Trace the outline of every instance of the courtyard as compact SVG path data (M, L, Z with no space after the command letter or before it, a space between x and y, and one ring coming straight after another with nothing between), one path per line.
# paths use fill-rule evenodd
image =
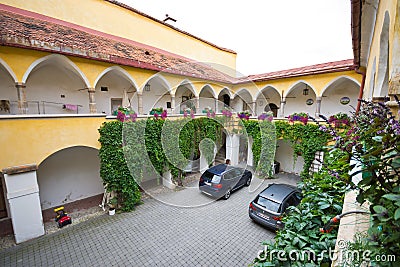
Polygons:
M275 236L274 232L266 229L252 222L248 216L247 208L250 201L263 189L270 183L280 183L297 184L298 176L280 173L277 179L266 180L258 187L243 188L237 191L227 200L219 200L199 207L185 208L169 204L179 199L187 199L186 203L193 201L197 203L210 202L209 198L199 192L186 189L175 191L165 190L153 191L153 197L145 197L142 204L138 206L133 212L120 214L112 216L105 214L78 224L73 224L59 230L55 233L43 236L4 250L0 251L0 266L54 266L58 265L83 266L231 266L248 266L257 255L257 248L262 249L262 242L271 239ZM195 187L197 180L190 184Z

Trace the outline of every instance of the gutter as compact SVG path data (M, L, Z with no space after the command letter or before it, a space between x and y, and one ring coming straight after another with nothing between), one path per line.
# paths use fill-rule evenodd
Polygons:
M356 109L356 115L357 115L360 109L361 105L361 101L363 97L364 86L365 84L366 73L365 71L361 71L359 67L356 67L355 70L355 72L362 75L362 79L361 83L360 88L358 99L358 101Z
M361 101L363 97L363 93L364 89L366 75L365 71L361 71L360 68L361 38L361 11L362 5L361 0L351 0L351 26L352 42L352 46L354 58L354 62L355 72L362 75L362 81L360 87L356 112L357 115L359 111L361 106Z

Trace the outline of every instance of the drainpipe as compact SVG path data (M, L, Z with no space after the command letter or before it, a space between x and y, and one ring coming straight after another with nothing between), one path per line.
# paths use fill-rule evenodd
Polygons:
M357 107L356 109L356 113L357 115L359 111L361 106L361 101L363 97L363 93L364 89L366 74L364 70L364 72L360 70L359 66L355 68L355 72L362 75L362 79L361 83L360 88L358 99Z

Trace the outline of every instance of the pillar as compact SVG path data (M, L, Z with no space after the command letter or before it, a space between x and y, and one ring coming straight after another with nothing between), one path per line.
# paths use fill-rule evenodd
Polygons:
M216 113L218 113L218 98L214 98L215 102L215 106L214 111Z
M195 103L196 113L201 113L200 108L200 100L199 96L196 96L195 99Z
M252 103L252 114L253 116L257 116L256 107L256 103L258 102L255 101L253 102Z
M97 111L95 99L95 88L88 88L89 98L89 109L90 113L97 113Z
M283 118L285 117L285 113L284 110L286 102L286 98L284 96L281 101L280 113L280 117Z
M37 165L23 165L25 166L20 166L3 169L4 177L4 181L9 209L13 227L15 239L16 243L20 243L45 234L39 195L39 190L36 173Z
M138 96L138 114L141 115L143 114L143 93L139 91L136 93L138 93L137 98Z
M26 99L25 89L26 87L24 83L16 83L15 85L17 89L18 103L18 108L19 114L27 114L28 112L28 107Z
M250 136L248 136L248 144L247 161L247 165L250 166L254 166L253 159L252 144L253 146L253 138Z
M164 173L163 174L163 185L168 188L171 189L175 189L176 186L175 185L172 181L172 175L170 171L169 170Z
M315 118L318 119L321 111L321 105L322 97L316 97L316 107Z
M230 159L231 161L231 165L237 165L239 162L239 155L240 139L239 135L235 134L231 135L232 134L227 134L226 139L226 159Z
M175 109L175 95L171 95L171 113L174 114L175 112L174 113Z

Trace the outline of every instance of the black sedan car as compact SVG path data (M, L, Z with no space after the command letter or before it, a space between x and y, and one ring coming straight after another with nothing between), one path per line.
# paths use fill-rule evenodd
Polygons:
M244 186L249 186L251 182L252 177L252 173L249 171L239 167L236 167L225 164L220 164L210 168L201 175L199 183L199 188L201 192L210 196L218 198L228 199L232 192Z
M300 190L293 186L285 184L271 184L259 194L256 197L249 205L249 215L252 220L262 225L275 230L282 229L284 225L281 220L283 214L289 206L296 206L300 203L301 199L301 195Z

